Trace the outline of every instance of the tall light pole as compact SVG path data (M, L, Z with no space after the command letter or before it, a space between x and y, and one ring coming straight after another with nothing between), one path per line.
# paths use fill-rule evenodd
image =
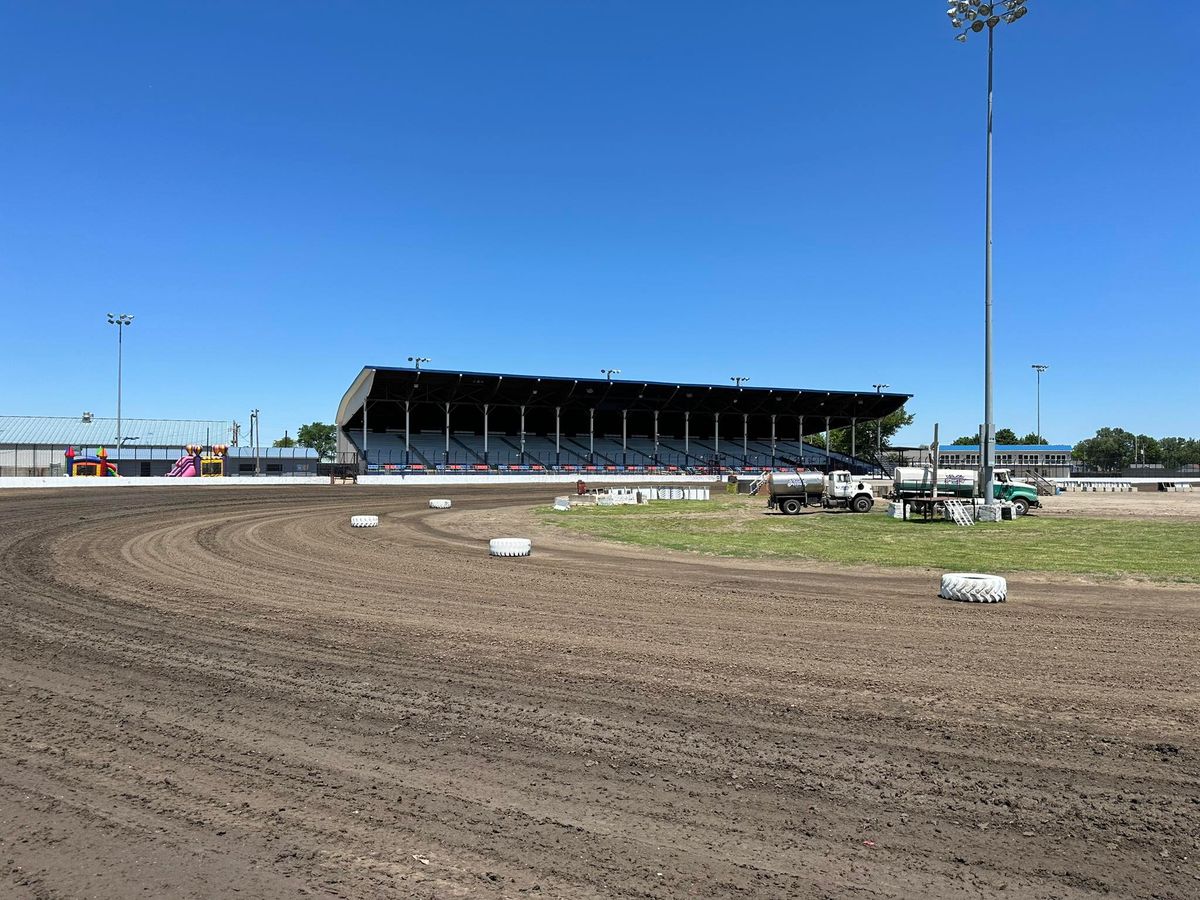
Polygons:
M622 373L620 369L611 368L609 369L601 369L600 372L606 376L607 380L611 382L613 378L613 375L618 375Z
M729 379L734 382L739 389L743 383L747 383L750 379L746 376L733 376Z
M1043 364L1033 364L1032 367L1036 372L1037 382L1037 391L1036 395L1037 399L1036 406L1037 414L1036 418L1037 424L1037 428L1036 433L1039 439L1044 439L1041 428L1040 417L1040 380L1041 376L1050 366Z
M881 419L876 417L877 445L877 461L882 467L881 444ZM872 384L880 396L883 389L890 387L889 384L882 383Z
M421 363L426 363L431 361L431 359L426 357L416 357L410 356L407 361L414 363L415 369L420 372Z
M988 3L977 0L950 0L947 11L952 27L957 30L956 40L965 43L969 32L979 33L986 28L988 33L987 117L986 124L985 253L985 384L984 421L981 438L985 505L994 505L995 481L994 469L995 457L995 429L993 411L992 273L992 193L993 71L994 29L1002 21L1010 24L1019 20L1027 13L1026 0L1006 0L1002 3Z
M118 379L116 448L120 450L122 439L122 379L123 357L123 329L132 323L134 316L127 314L117 314L107 313L107 323L118 327Z

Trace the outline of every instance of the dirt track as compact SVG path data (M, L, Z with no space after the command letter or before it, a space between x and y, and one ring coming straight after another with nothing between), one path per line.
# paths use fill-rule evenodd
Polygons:
M4 492L0 508L0 896L20 897L825 897L1195 897L1200 894L1200 590L1012 581L1009 604L981 608L938 601L933 577L656 554L537 532L524 509L548 491L438 489L456 509L431 512L422 490L328 488ZM512 532L537 538L530 560L488 560L483 538ZM351 512L380 513L379 529L349 529Z

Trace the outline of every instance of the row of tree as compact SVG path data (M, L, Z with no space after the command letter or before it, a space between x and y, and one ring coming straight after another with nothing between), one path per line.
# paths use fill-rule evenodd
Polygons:
M996 443L1004 445L1048 445L1048 441L1043 437L1035 433L1029 433L1019 438L1014 430L1007 428L997 429L996 436ZM954 446L975 446L979 444L979 435L960 436L952 442Z
M880 420L857 424L853 429L849 428L836 429L830 432L831 451L850 455L852 447L860 458L872 456L877 447L887 448L891 438L897 431L913 423L913 417L904 407ZM814 447L825 448L824 434L806 436L805 441Z
M1120 428L1106 427L1099 429L1096 434L1075 444L1071 454L1075 461L1093 469L1118 470L1142 465L1161 466L1169 470L1178 469L1187 465L1200 464L1200 440L1194 438L1172 437L1155 438L1144 434L1136 434ZM997 444L1044 445L1048 443L1042 436L1032 433L1020 437L1011 429L1006 428L996 431ZM978 434L956 438L954 445L979 445Z
M1143 465L1160 465L1169 470L1178 469L1187 465L1200 464L1200 439L1177 437L1154 438L1143 434L1135 434L1120 428L1105 427L1099 429L1094 436L1079 442L1074 447L1072 453L1075 460L1095 469L1121 469Z
M321 459L333 459L336 448L336 426L318 422L303 425L298 429L296 438L290 437L287 433L281 438L274 441L272 446L277 448L304 447L316 450Z

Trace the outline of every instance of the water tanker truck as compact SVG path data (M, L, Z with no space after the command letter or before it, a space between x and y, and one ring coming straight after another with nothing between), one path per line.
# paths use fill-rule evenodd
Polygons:
M1022 516L1032 507L1040 506L1036 488L1032 485L1012 479L1008 469L996 469L994 499L1013 503L1016 516ZM931 467L897 467L894 471L893 491L896 498L917 497L930 497L933 491L933 471ZM939 496L963 498L974 498L977 494L978 471L971 469L939 469L937 473L937 492Z
M854 479L849 471L835 471L826 476L819 472L797 472L772 472L767 476L768 498L768 509L778 509L785 514L794 515L809 506L820 506L824 508L847 508L854 512L869 512L875 500L872 491L863 481Z

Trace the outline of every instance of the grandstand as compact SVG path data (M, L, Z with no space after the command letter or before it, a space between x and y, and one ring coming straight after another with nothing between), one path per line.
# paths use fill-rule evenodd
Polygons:
M820 469L847 468L863 474L878 468L869 446L854 456L828 452L805 441L803 437L882 418L901 408L911 394L670 383L374 367L364 367L344 395L337 413L338 460L371 472L618 471L682 471L751 470L798 465Z

